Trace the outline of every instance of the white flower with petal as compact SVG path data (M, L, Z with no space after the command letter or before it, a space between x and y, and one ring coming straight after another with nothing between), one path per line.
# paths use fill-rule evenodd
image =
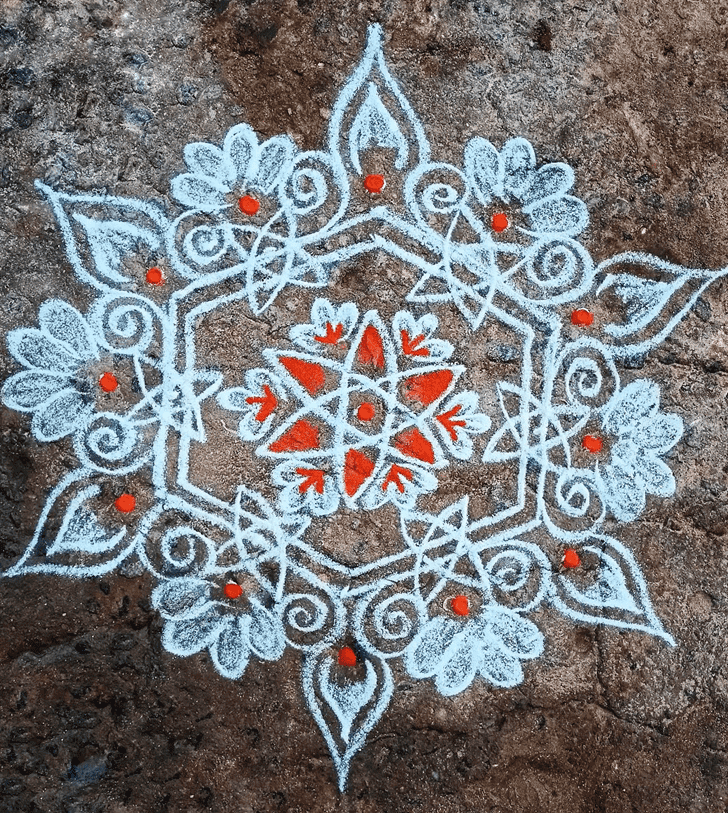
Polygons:
M249 611L240 611L228 602L211 598L213 586L206 580L190 577L179 577L163 582L153 590L152 602L166 620L162 641L166 649L175 655L186 656L208 649L214 665L223 676L233 679L239 678L247 666L251 653L264 660L276 660L284 653L285 641L280 619L252 596L247 599ZM231 602L245 602L244 598L235 598Z
M596 474L602 493L615 517L622 521L633 521L645 507L646 493L664 497L672 495L675 490L675 480L670 468L661 458L676 444L683 432L683 421L678 415L661 413L659 409L659 386L650 380L640 379L624 387L606 407L602 420L603 433L617 437L617 441L612 445L610 459L605 466L597 466Z
M408 673L415 679L434 677L436 688L444 695L454 695L466 689L478 673L487 681L497 686L510 687L517 685L524 679L520 661L538 657L543 649L543 635L533 623L512 610L492 605L483 609L479 615L467 621L441 616L437 616L426 622L406 651L404 662Z
M287 136L277 136L260 144L253 129L248 124L239 124L229 130L221 148L205 142L198 142L187 145L184 151L184 159L190 171L177 176L171 180L171 193L185 207L212 212L232 204L226 197L231 191L241 195L251 192L266 195L273 193L281 181L286 179L297 149L295 143Z
M98 357L98 346L85 319L75 308L60 300L51 300L44 303L39 310L39 328L16 329L8 335L8 347L11 356L28 369L11 376L2 387L2 399L9 408L33 413L31 427L34 437L42 441L54 441L84 427L94 409L87 391L80 391L76 376L80 368Z
M583 201L567 193L574 184L574 174L572 168L563 163L550 163L537 168L534 150L530 143L522 138L510 139L499 152L487 139L476 137L469 142L465 151L465 170L473 193L480 202L487 207L495 197L506 204L516 200L529 222L530 230L540 236L555 234L572 236L580 233L588 224L588 211Z

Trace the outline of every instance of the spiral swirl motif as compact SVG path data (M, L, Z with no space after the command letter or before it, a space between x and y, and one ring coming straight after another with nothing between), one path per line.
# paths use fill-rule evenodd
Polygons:
M220 259L226 251L228 244L225 227L221 225L212 226L205 224L193 228L183 239L183 250L187 257L197 264L204 266Z
M497 552L484 562L484 571L490 583L493 599L513 609L525 612L537 607L542 600L548 581L548 575L551 567L548 559L540 549L531 543L515 540L485 551L486 555L493 550Z
M584 287L590 285L592 266L592 261L585 249L576 241L565 238L549 238L536 243L531 248L526 256L525 269L525 281L529 298L544 302L553 302L571 300ZM559 294L565 294L565 299Z
M559 359L557 369L563 371L563 379L560 383L563 387L564 396L569 403L592 409L606 403L619 388L619 376L615 363L605 352L603 347L596 341L568 344Z
M419 223L429 229L423 213L430 215L453 215L461 211L467 199L468 193L467 181L461 171L449 164L426 164L417 169L408 177L405 187L405 198Z
M504 592L513 593L524 588L528 580L533 564L531 557L521 550L515 549L498 552L488 563L486 569L492 584Z
M293 593L286 596L279 606L284 625L285 634L289 643L296 648L305 650L335 636L341 630L343 613L335 605L332 598L326 594L302 593Z
M116 353L131 355L144 352L155 337L155 327L161 322L161 316L152 302L144 298L116 292L101 298L96 304L90 318L107 348Z
M134 471L146 461L146 456L138 454L140 438L138 430L134 423L125 416L116 413L102 412L94 415L83 433L75 442L75 450L83 465L100 472L118 474Z
M394 657L401 654L416 634L423 618L423 609L418 598L411 593L391 592L391 587L370 594L360 601L356 608L354 616L354 626L359 642L370 653L380 657Z
M328 202L331 206L330 195L331 191L338 191L339 185L336 181L331 165L330 157L322 153L305 153L294 163L291 173L282 187L282 201L285 209L291 214L295 216L307 215L317 210Z
M215 551L213 542L202 534L187 526L180 526L166 531L159 541L160 571L165 575L172 575L176 576L197 574L205 572L208 564L214 559Z

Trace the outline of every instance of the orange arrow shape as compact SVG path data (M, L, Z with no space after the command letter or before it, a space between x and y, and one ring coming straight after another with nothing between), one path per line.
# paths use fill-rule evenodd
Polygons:
M429 356L429 350L425 347L418 347L425 338L424 334L421 334L410 340L409 332L403 329L401 332L401 341L403 353L409 356Z
M253 404L260 404L261 407L255 417L256 421L263 422L268 418L276 408L278 404L278 401L268 384L263 385L264 397L250 397L246 398L246 403Z
M314 336L314 338L317 342L335 345L341 341L343 334L343 325L340 323L333 327L331 323L327 321L326 326L326 333L323 337L319 336Z
M456 405L455 407L443 414L436 416L436 420L444 427L449 434L453 442L457 441L458 437L455 427L464 427L468 424L465 420L452 418L461 410L461 405Z
M405 485L401 478L404 478L412 482L413 475L410 470L393 463L382 485L382 490L386 492L387 486L393 482L401 494L405 489Z
M305 478L299 486L299 493L305 493L309 488L314 487L317 493L323 494L324 488L324 471L319 469L313 469L297 468L295 472Z

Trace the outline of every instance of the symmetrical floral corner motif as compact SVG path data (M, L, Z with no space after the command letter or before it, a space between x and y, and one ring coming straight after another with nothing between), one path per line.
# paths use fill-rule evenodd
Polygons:
M96 295L86 315L59 299L41 305L37 327L12 331L8 350L24 369L7 379L1 393L7 407L32 414L32 435L44 442L71 436L79 465L52 489L28 548L6 577L36 572L74 577L98 576L135 557L158 580L151 599L165 621L163 646L180 657L207 650L220 675L239 680L251 658L276 661L288 647L301 650L303 694L332 754L342 790L354 756L387 707L393 692L393 667L433 684L443 696L465 691L476 678L499 688L521 683L526 665L543 652L544 636L527 614L546 605L579 623L613 625L673 640L654 613L640 568L630 550L602 530L607 516L629 523L643 512L647 494L670 497L676 484L665 458L682 435L682 419L660 410L660 387L644 378L621 382L617 362L650 351L670 333L712 281L728 272L686 269L645 254L623 253L597 264L577 238L588 224L587 207L571 193L574 172L565 163L538 165L531 144L517 137L498 149L481 137L467 143L461 166L433 161L423 127L383 61L381 29L372 25L363 57L334 104L326 149L303 153L287 135L262 142L246 123L231 128L221 146L198 142L184 148L185 171L170 183L178 214L135 199L64 193L36 184L53 206L74 272ZM353 303L315 299L309 322L292 328L288 345L267 348L237 387L198 360L197 318L241 300L257 315L295 286L324 288L340 264L377 249L416 270L405 308L388 320ZM222 500L191 481L191 444L205 442L207 401L238 419L237 439L272 464L273 503L241 482L232 501ZM480 393L460 385L466 367L452 362L453 346L439 334L438 310L458 309L474 338L487 320L508 328L521 342L518 380L494 382L498 414L485 414ZM389 503L400 517L401 546L376 559L351 565L324 550L309 525L340 510L371 511ZM514 498L483 514L466 496L435 514L422 509L424 495L438 492L441 470L458 460L472 467L512 466ZM368 152L389 150L392 177L366 174ZM142 257L154 263L142 281L134 271ZM113 410L118 387L130 408ZM396 182L400 195L379 195ZM362 187L371 205L361 209ZM134 493L134 482L153 484Z

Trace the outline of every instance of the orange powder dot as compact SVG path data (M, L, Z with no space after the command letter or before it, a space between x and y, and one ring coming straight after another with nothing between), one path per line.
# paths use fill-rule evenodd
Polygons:
M243 593L243 588L238 584L233 582L229 582L224 586L223 591L226 597L232 599L238 599Z
M594 317L592 313L585 309L577 309L572 311L571 318L572 324L580 326L589 326L594 322Z
M374 174L370 175L367 175L364 180L364 188L371 194L380 194L385 186L385 180L383 176L378 174Z
M254 198L248 195L246 195L238 200L238 204L241 211L245 214L251 216L256 214L260 207L260 203Z
M590 452L590 453L595 454L600 452L603 446L603 442L601 438L595 436L587 435L582 439L582 446Z
M454 613L460 616L467 616L469 613L469 602L467 597L463 595L455 596L451 601L451 606Z
M149 269L146 273L146 279L147 283L154 285L159 285L163 284L164 280L163 275L161 271L158 267L154 267Z
M110 393L116 390L118 386L118 381L112 373L105 371L99 380L99 385L103 391Z
M356 665L357 661L356 655L354 651L351 647L345 646L340 649L338 653L338 664L341 666L352 666Z
M375 408L371 403L365 402L358 407L357 414L357 418L362 421L370 421L374 418L375 414Z
M580 558L578 554L575 550L571 549L566 549L564 553L563 562L564 567L569 568L575 568L580 566L581 562Z
M500 233L504 231L508 228L509 224L507 216L503 213L495 213L492 217L492 227L495 232Z
M117 510L123 513L131 513L136 508L136 499L132 494L124 493L117 498L115 502L115 506Z

